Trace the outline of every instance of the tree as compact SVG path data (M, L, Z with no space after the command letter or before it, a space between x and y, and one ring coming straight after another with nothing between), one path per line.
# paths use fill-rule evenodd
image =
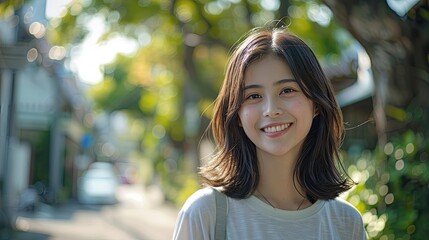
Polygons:
M429 102L426 97L429 90L429 61L427 57L429 50L429 7L427 1L421 0L407 12L405 16L400 16L388 6L387 1L357 0L336 1L332 0L322 0L330 8L341 25L349 31L353 36L366 50L371 60L375 84L374 109L374 116L377 128L380 146L384 146L389 135L396 132L403 132L409 128L419 132L427 130L426 124L428 119L422 119L422 112L429 111Z
M377 150L370 154L365 152L358 156L357 164L351 167L361 170L362 175L356 175L361 182L348 198L365 214L364 219L370 237L380 239L425 239L429 233L429 229L425 223L429 220L427 200L429 195L429 175L426 171L429 167L429 160L427 154L429 150L428 131L427 125L429 121L429 103L427 96L429 89L429 61L428 57L429 47L429 8L428 1L418 1L404 16L400 16L389 7L386 1L358 0L337 1L333 0L323 0L330 8L341 25L345 28L357 39L367 52L371 60L375 86L375 94L373 100L373 108L379 141ZM353 175L357 171L349 171Z

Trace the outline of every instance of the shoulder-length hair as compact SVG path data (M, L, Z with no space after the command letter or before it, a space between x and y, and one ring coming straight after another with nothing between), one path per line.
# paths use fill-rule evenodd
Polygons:
M351 187L351 182L341 170L343 170L339 157L339 150L344 134L342 114L330 83L326 77L314 53L305 42L284 28L257 28L249 32L246 37L235 49L232 53L227 66L225 78L214 107L214 113L211 123L212 133L217 146L215 156L207 165L202 167L200 173L204 184L216 187L222 187L225 194L234 198L245 198L253 194L257 186L259 179L258 163L256 155L256 147L239 125L238 112L243 102L244 77L247 66L267 55L272 54L284 60L290 68L298 84L306 96L313 101L318 110L318 114L314 119L310 130L305 140L294 170L295 175L299 185L303 187L307 198L313 202L319 199L332 199Z

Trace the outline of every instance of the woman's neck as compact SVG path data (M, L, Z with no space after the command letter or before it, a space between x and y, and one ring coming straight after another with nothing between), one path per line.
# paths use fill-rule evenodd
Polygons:
M294 170L296 162L296 158L292 158L269 156L262 154L258 154L259 168L260 177L259 182L255 196L275 208L290 210L295 210L299 207L301 209L308 205L306 203L304 191L294 176Z

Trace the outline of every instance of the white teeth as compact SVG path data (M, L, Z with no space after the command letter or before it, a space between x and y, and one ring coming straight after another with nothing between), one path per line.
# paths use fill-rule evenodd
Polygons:
M264 128L263 131L269 133L279 132L284 130L290 126L290 122L289 124L284 124L276 126Z

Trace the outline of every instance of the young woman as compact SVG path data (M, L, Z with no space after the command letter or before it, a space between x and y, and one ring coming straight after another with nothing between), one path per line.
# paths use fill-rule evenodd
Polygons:
M226 239L367 239L360 213L353 206L338 198L339 194L349 189L352 183L338 170L338 153L343 135L342 115L331 86L312 50L299 38L283 28L260 28L252 30L233 52L228 65L224 82L216 102L212 125L213 134L217 145L217 151L212 161L202 168L201 176L208 187L199 190L190 197L182 208L177 221L173 239L215 239L216 211L223 211L216 208L215 193L220 190L226 199Z

